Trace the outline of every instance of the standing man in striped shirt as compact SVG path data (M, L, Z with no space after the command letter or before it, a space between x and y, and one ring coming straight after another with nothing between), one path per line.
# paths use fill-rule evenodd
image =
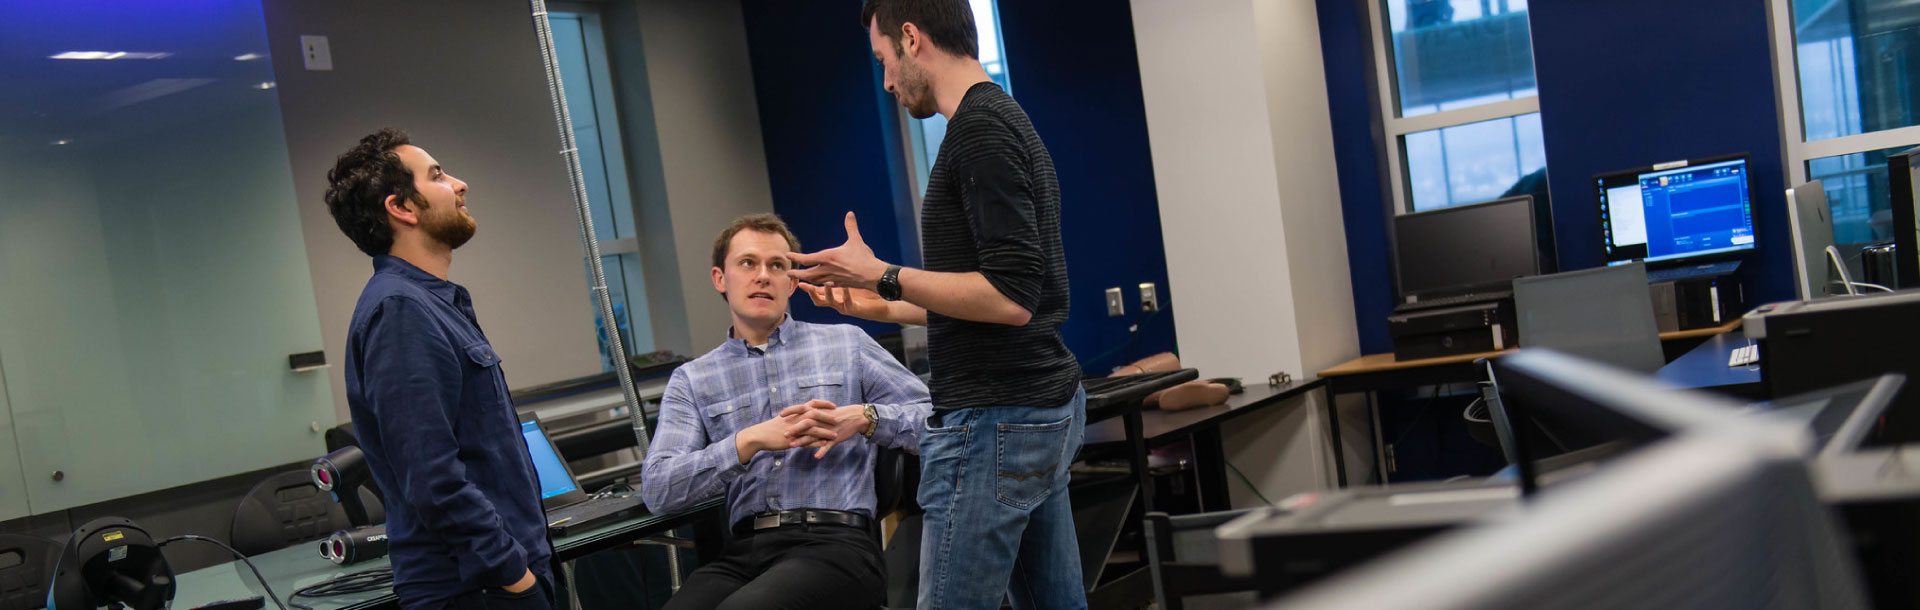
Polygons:
M875 60L884 67L885 86L916 119L942 114L950 121L925 193L921 229L926 270L906 268L879 260L861 239L853 214L846 216L847 244L792 260L813 267L794 271L815 301L862 318L928 326L934 412L920 442L924 470L918 498L925 511L918 608L996 609L1007 591L1016 608L1086 608L1085 593L1067 491L1067 469L1082 444L1085 410L1079 366L1057 332L1068 313L1068 284L1060 232L1060 193L1051 157L1022 108L987 76L978 59L977 31L967 0L866 0L861 16Z
M930 403L926 386L860 329L850 325L815 325L788 319L786 306L795 288L788 255L800 246L783 222L769 213L737 218L713 243L712 281L727 303L733 320L726 343L674 371L661 402L659 430L644 463L642 493L648 507L656 513L673 513L724 493L734 535L719 559L694 571L667 605L668 610L727 608L878 608L885 603L885 578L881 550L873 533L875 452L880 446L916 450Z

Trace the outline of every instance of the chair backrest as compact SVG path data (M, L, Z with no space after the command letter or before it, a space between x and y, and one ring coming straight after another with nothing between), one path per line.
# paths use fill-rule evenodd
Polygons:
M63 547L53 539L15 534L0 534L0 610L30 610L46 607L47 587L51 580L51 569Z
M1239 593L1236 605L1250 604L1257 600L1257 587L1252 579L1225 576L1218 567L1219 545L1214 528L1250 512L1243 509L1174 516L1159 512L1147 513L1143 524L1149 568L1156 602L1162 610L1182 610L1186 604L1185 597L1191 596Z
M1642 373L1653 373L1665 363L1644 264L1634 263L1518 279L1513 282L1520 345L1524 347L1543 347Z
M308 472L301 470L274 474L254 486L242 499L233 517L230 542L235 549L249 556L321 539L335 531L350 527L343 509L328 494L315 487ZM378 501L374 499L368 508L370 513L377 511ZM362 492L363 500L371 500L370 494Z
M874 517L876 522L896 510L912 513L922 512L916 500L920 477L919 457L900 449L876 448L875 461L874 484L876 503Z

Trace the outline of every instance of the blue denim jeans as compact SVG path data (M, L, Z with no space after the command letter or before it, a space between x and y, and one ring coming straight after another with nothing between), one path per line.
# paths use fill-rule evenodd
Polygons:
M1081 563L1068 495L1068 467L1084 442L1085 396L1081 391L1068 404L1050 408L1016 407L969 408L941 413L937 427L930 420L921 440L922 478L917 497L925 512L917 609L997 609L1006 595L1016 610L1037 609L1081 610L1087 608Z

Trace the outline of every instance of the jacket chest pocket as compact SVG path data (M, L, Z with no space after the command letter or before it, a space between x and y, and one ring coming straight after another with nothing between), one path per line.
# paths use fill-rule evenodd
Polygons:
M478 422L481 430L490 432L502 430L513 431L517 428L517 419L509 403L499 355L485 342L468 345L464 349L466 370L465 391L468 404L462 408L467 417Z

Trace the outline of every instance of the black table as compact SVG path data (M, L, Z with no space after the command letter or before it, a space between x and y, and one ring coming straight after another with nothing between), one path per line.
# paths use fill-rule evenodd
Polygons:
M1693 389L1709 389L1754 399L1766 398L1759 364L1731 367L1726 363L1734 350L1751 344L1744 334L1731 332L1713 336L1657 371L1656 376L1660 380L1679 387Z
M724 499L714 499L681 513L662 515L644 513L601 528L553 540L555 561L562 564L592 553L619 547L690 524L695 525L695 542L704 562L723 547ZM342 567L321 557L314 544L302 544L254 556L250 559L284 602L296 590L357 572L389 566L386 557ZM244 563L234 561L178 575L174 608L189 608L214 601L266 595ZM301 597L299 601L318 610L367 610L398 607L398 597L389 589L320 598ZM276 610L268 600L268 610Z
M1148 450L1192 438L1203 511L1230 510L1221 426L1236 418L1277 405L1324 387L1325 379L1313 378L1275 386L1259 383L1247 385L1242 393L1230 396L1226 404L1180 411L1138 410L1138 432L1133 431L1131 422L1111 419L1091 424L1086 428L1084 444L1090 446L1126 444L1130 462L1144 472ZM1143 494L1151 489L1150 482L1143 482ZM1337 423L1335 423L1336 449L1337 455Z

